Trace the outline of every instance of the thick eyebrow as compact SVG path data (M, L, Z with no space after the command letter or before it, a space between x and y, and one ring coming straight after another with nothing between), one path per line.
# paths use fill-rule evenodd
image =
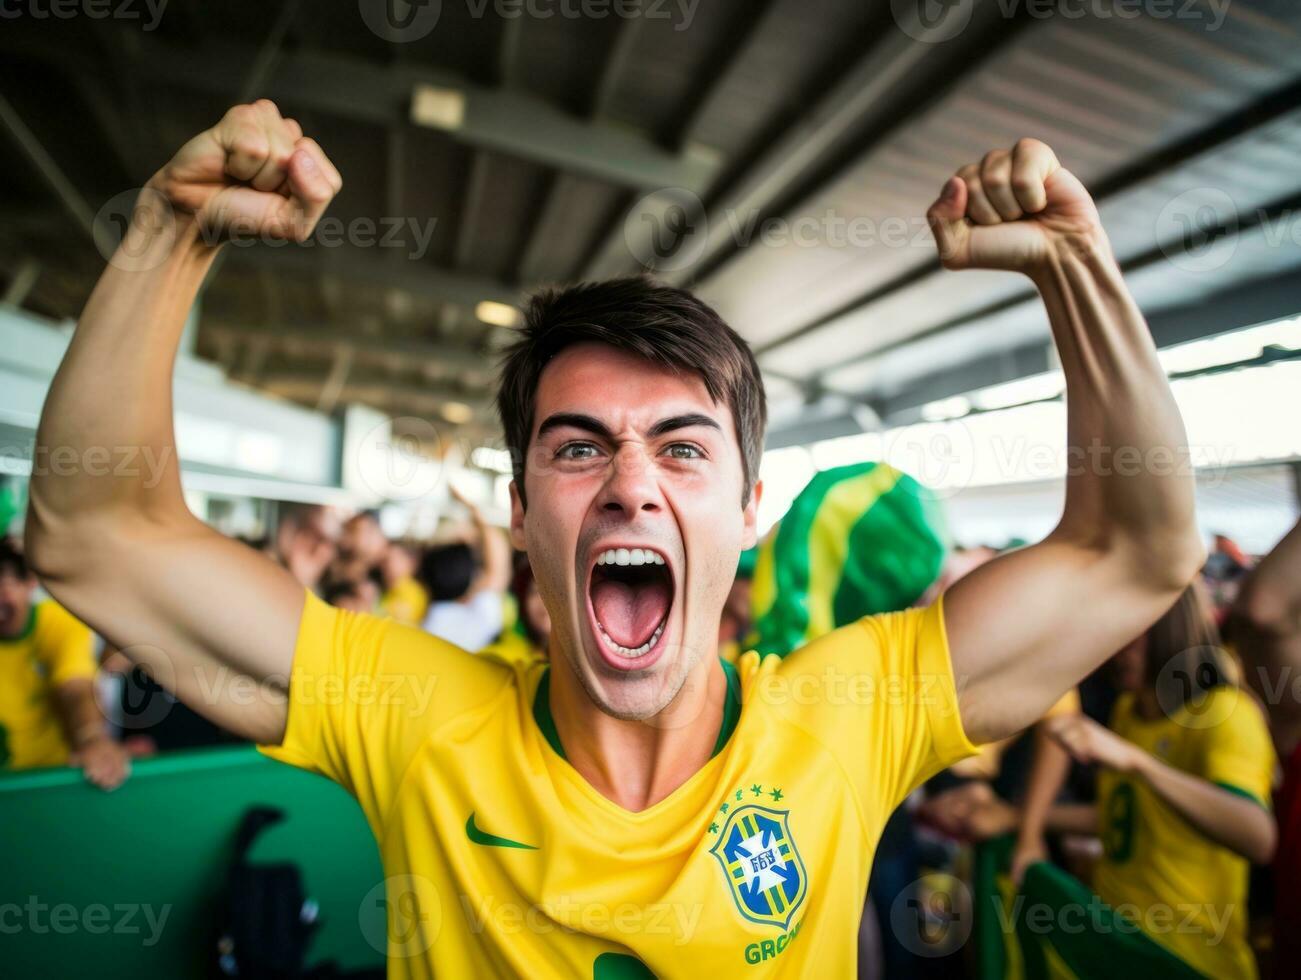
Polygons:
M712 428L721 432L721 426L717 421L706 415L698 413L689 413L663 419L655 423L650 429L648 435L654 438L679 429L700 426Z
M575 428L607 440L612 439L612 433L602 422L594 417L580 413L562 413L554 413L541 423L537 434L538 438L557 428ZM649 438L656 438L670 432L689 427L702 426L721 431L721 426L717 421L706 415L698 413L688 413L662 419L653 424L648 433Z
M541 437L550 431L559 428L574 428L582 430L607 440L613 436L610 430L599 420L591 416L579 413L555 413L542 422L538 429L537 438Z

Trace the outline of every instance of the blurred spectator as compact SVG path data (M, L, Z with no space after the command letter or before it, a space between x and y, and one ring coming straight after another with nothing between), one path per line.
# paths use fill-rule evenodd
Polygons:
M392 542L379 565L384 585L384 592L380 601L380 609L383 614L403 624L417 626L422 623L429 605L429 595L416 576L420 561L419 553L414 546L400 542Z
M105 789L114 789L127 778L129 767L126 751L108 735L106 723L95 699L95 667L92 632L51 599L35 601L36 580L18 547L9 539L0 539L0 769L17 769L70 764L80 766L89 781Z
M719 634L719 653L722 658L734 661L743 652L742 645L747 640L751 630L751 605L752 585L758 549L752 548L742 553L734 580L721 614Z
M381 566L389 549L389 543L382 529L377 511L367 510L355 514L344 523L339 540L337 557L331 569L330 578L334 581L354 581L362 579Z
M540 595L531 567L526 556L512 583L512 591L516 598L519 609L519 619L524 633L531 645L545 656L548 647L551 628L551 621L549 613Z
M290 572L298 582L306 588L313 590L318 588L327 569L336 556L340 530L338 518L329 508L321 505L298 505L285 505L281 513L271 549L271 556Z
M1275 801L1280 839L1274 865L1274 962L1277 977L1301 964L1301 817L1301 702L1295 686L1296 671L1301 667L1301 521L1247 574L1226 625L1226 637L1243 662L1246 676L1266 705L1274 742L1284 763L1282 785Z
M323 591L323 599L330 605L353 612L374 614L379 601L379 588L373 578L368 576L357 580L331 583Z
M1098 804L1075 829L1097 828L1105 850L1094 871L1094 889L1102 900L1129 917L1153 941L1208 977L1254 977L1257 969L1248 941L1247 902L1249 863L1268 863L1274 850L1275 830L1268 803L1275 757L1262 713L1254 698L1231 683L1234 672L1218 647L1218 634L1199 588L1193 587L1138 641L1117 654L1119 673L1133 687L1117 700L1109 729L1081 715L1051 721L1051 734L1080 762L1098 766ZM1185 916L1179 929L1154 929L1155 916L1173 909ZM1055 821L1064 828L1076 819Z
M503 534L489 525L479 509L453 489L452 494L468 511L475 529L481 564L477 563L472 548L465 543L450 544L430 549L422 560L419 577L429 594L431 602L423 624L425 630L466 650L477 651L488 645L501 633L503 626L503 597L510 580L510 547Z
M494 656L507 662L529 664L547 659L551 620L536 585L531 566L526 555L519 555L516 564L516 571L511 583L510 591L518 607L518 617L512 628L505 630L494 643L482 649L481 653Z
M1235 602L1242 584L1254 563L1232 539L1222 534L1215 534L1210 552L1202 570L1202 575L1215 611L1217 625L1223 625Z

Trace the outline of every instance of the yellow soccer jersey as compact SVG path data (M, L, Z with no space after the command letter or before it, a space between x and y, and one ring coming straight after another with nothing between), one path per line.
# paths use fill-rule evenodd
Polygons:
M1255 959L1248 945L1247 893L1250 862L1202 835L1137 777L1105 771L1099 775L1098 795L1105 855L1096 866L1094 887L1101 898L1188 964L1212 978L1255 978ZM1268 806L1276 757L1262 712L1249 695L1231 686L1217 687L1170 718L1146 720L1136 713L1132 694L1122 695L1113 711L1111 728L1124 738L1171 765Z
M478 651L478 655L493 657L512 667L527 667L533 663L546 660L546 653L531 643L525 636L513 629L506 629L498 640Z
M55 688L70 680L95 677L92 632L54 601L33 603L26 628L18 637L0 639L0 768L11 769L65 765L68 759L69 749L54 703Z
M712 759L669 797L641 812L626 811L597 793L567 761L550 714L548 665L507 665L494 658L472 656L415 629L330 608L308 595L291 675L289 719L283 744L267 754L335 779L357 797L379 842L387 882L389 976L575 978L852 976L856 968L857 927L876 843L891 811L921 781L974 750L961 726L940 605L867 619L839 629L783 659L750 653L719 669L729 688L724 721Z
M423 585L413 577L408 576L399 580L385 592L380 601L381 612L401 623L417 626L422 623L429 604L428 594Z

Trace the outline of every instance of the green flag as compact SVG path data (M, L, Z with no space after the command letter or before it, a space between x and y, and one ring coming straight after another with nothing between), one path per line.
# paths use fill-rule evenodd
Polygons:
M886 464L869 462L820 471L796 497L789 511L759 546L752 588L753 632L747 647L766 653L786 654L840 626L867 615L901 609L915 602L937 577L949 545L947 528L940 502L913 478Z

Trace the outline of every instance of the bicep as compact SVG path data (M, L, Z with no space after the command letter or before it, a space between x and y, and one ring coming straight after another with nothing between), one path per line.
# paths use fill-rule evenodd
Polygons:
M1135 571L1140 566L1115 553L1101 552L1051 537L1039 544L1006 554L979 567L953 585L944 598L952 661L960 692L963 724L976 741L999 739L1035 723L1070 688L1154 622L1177 598L1166 588L1148 586Z
M284 730L285 714L284 698L303 601L303 590L284 570L245 545L222 536L188 515L168 527L145 523L100 534L88 547L78 572L46 584L59 601L194 710L235 733L255 739L275 739Z

